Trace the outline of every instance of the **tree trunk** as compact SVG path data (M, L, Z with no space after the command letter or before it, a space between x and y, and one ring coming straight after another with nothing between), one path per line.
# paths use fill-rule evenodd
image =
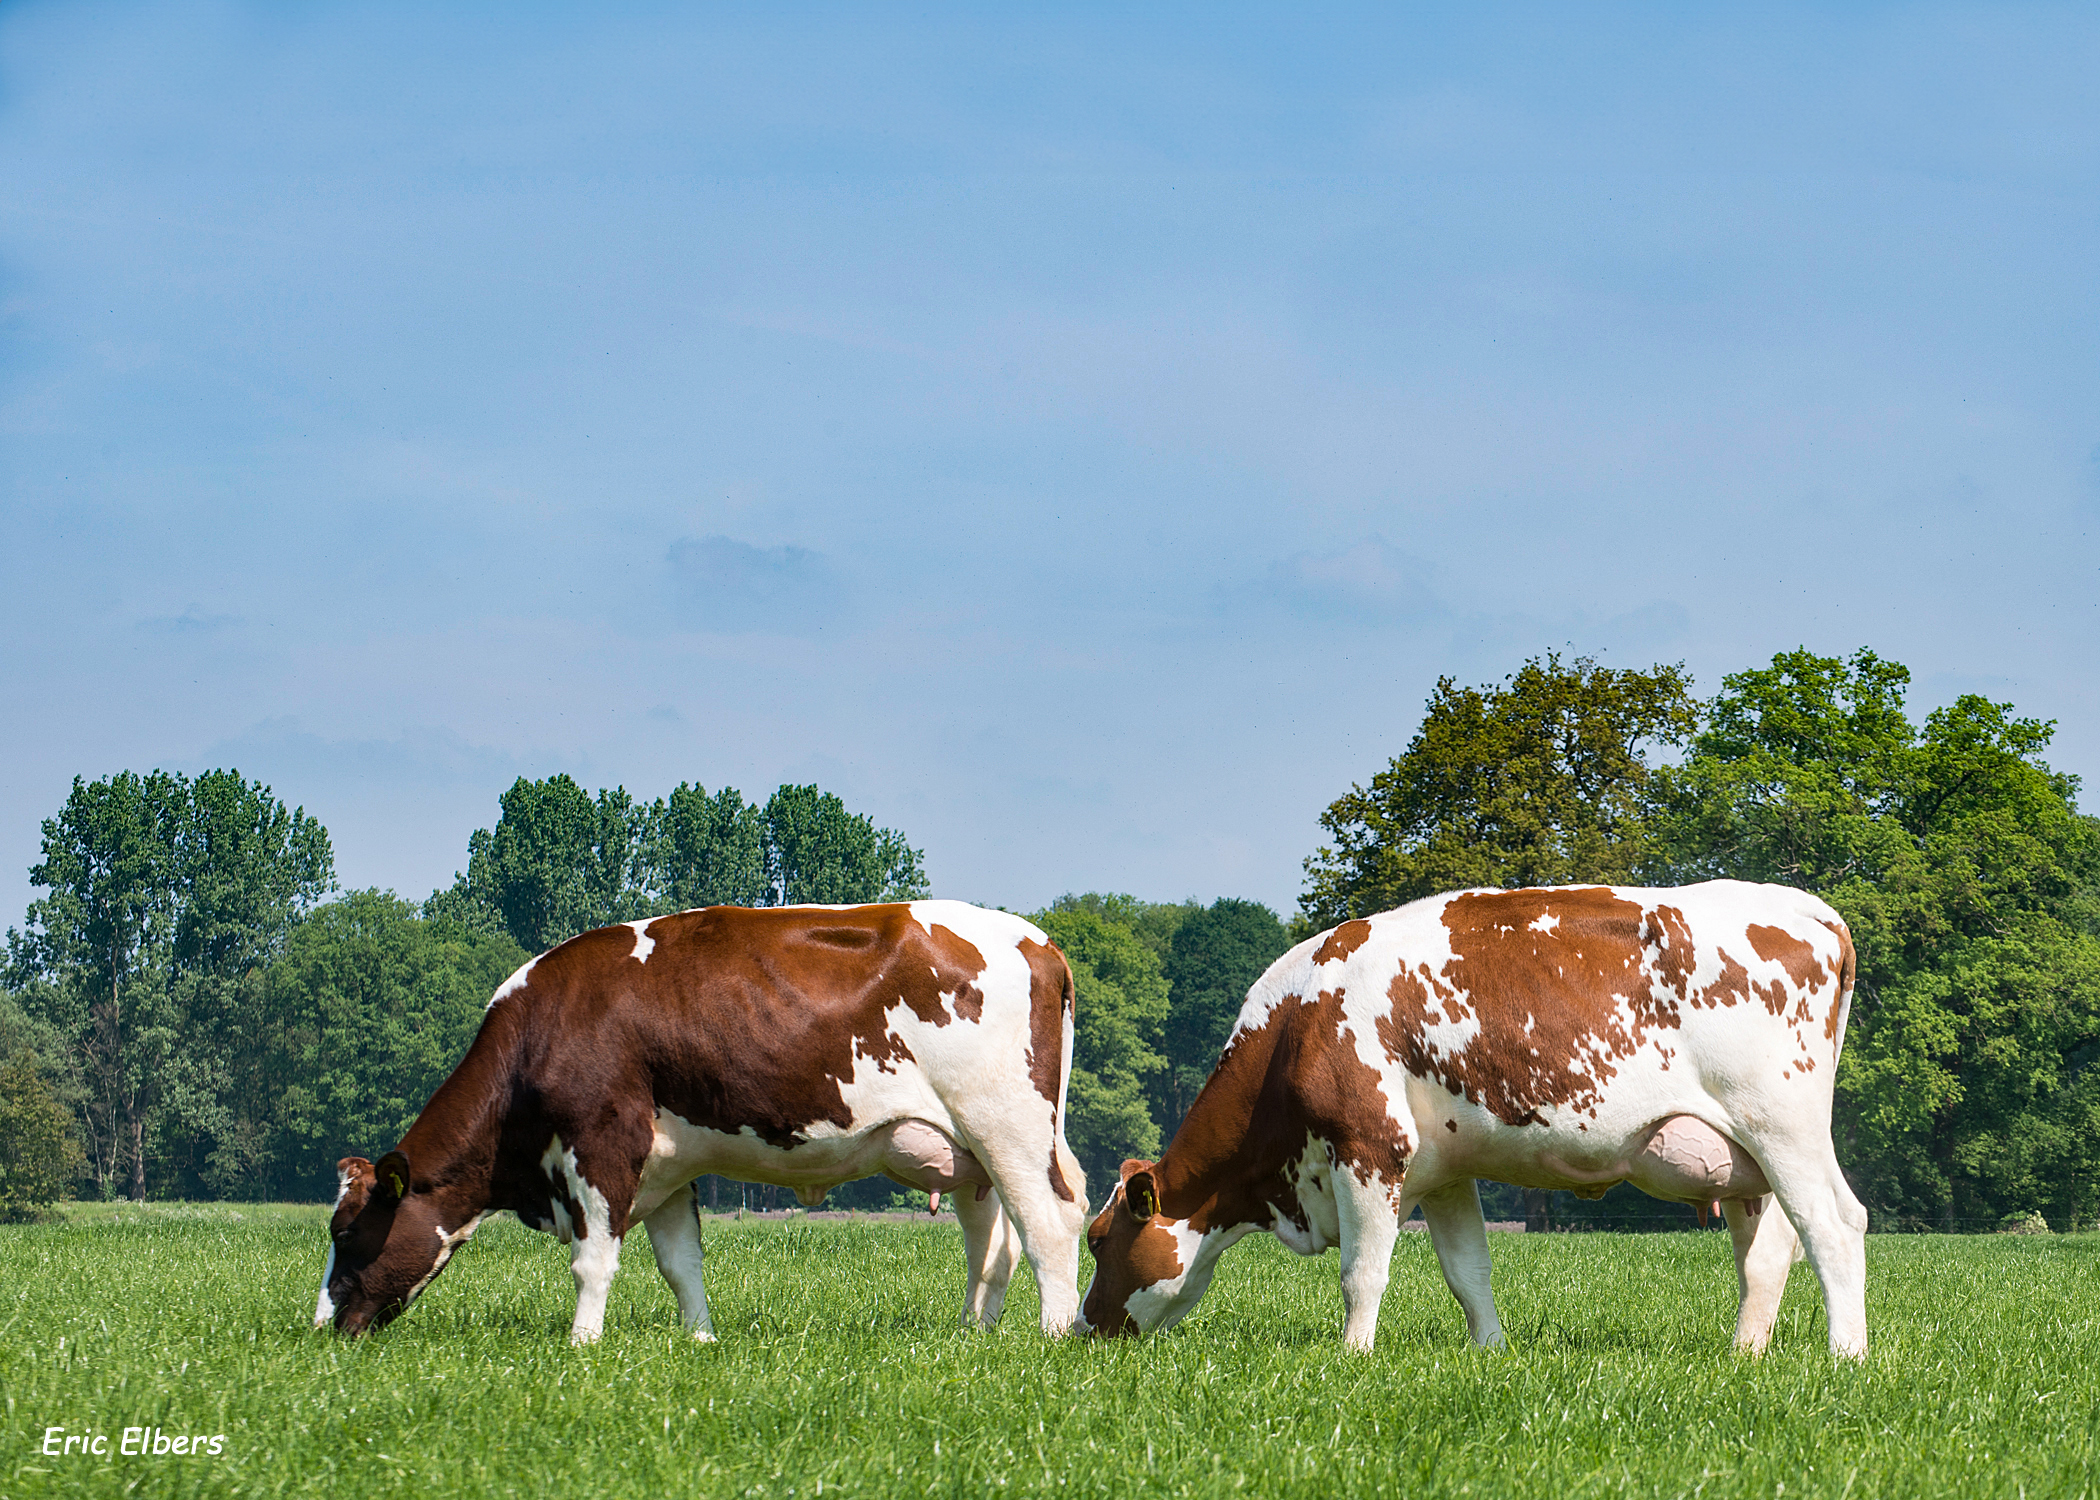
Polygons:
M135 1202L143 1202L145 1198L145 1183L143 1141L144 1125L143 1113L134 1108L129 1121L132 1150L132 1179L130 1197Z
M1550 1231L1550 1190L1526 1188L1522 1190L1526 1222L1526 1231L1533 1234Z

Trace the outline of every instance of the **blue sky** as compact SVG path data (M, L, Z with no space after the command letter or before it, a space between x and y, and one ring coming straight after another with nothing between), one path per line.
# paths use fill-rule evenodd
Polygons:
M1625 666L1685 660L1704 689L1784 648L1875 649L1912 667L1917 711L1977 690L2059 723L2053 763L2100 779L2100 275L2100 17L2078 8L1330 8L1312 20L1259 9L681 6L658 9L25 4L0 12L0 611L8 745L0 764L0 922L19 921L39 833L77 773L237 765L330 826L342 881L420 895L449 878L511 778L560 772L642 793L813 780L914 838L941 894L1029 908L1072 888L1294 902L1323 805L1404 748L1439 673L1483 683L1554 647Z

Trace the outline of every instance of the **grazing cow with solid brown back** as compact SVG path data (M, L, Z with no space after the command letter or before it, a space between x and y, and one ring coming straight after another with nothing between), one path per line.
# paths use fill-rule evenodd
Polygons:
M623 1236L641 1222L689 1330L711 1340L694 1179L708 1173L788 1186L813 1205L835 1184L877 1174L952 1198L964 1231L969 1274L964 1319L991 1324L1022 1252L1034 1265L1045 1331L1064 1333L1076 1317L1077 1242L1086 1211L1083 1176L1062 1135L1073 1023L1071 974L1060 951L1028 921L952 901L835 908L704 909L587 932L528 963L496 992L475 1042L399 1144L377 1163L345 1158L315 1323L353 1334L387 1323L425 1288L488 1212L506 1210L570 1243L578 1297L572 1340L597 1339Z
M1476 1178L1597 1195L1622 1180L1662 1199L1723 1205L1741 1281L1737 1345L1758 1352L1769 1339L1790 1265L1803 1245L1822 1283L1834 1353L1864 1355L1864 1213L1839 1169L1830 1134L1833 1083L1849 1011L1855 952L1843 920L1816 897L1785 887L1718 881L1680 889L1564 888L1457 892L1345 924L1293 948L1254 984L1214 1073L1157 1163L1133 1162L1088 1233L1096 1265L1082 1320L1096 1332L1138 1332L1171 1326L1195 1308L1229 1245L1264 1230L1305 1255L1339 1247L1347 1343L1370 1349L1400 1225L1419 1204L1445 1277L1478 1343L1501 1344Z

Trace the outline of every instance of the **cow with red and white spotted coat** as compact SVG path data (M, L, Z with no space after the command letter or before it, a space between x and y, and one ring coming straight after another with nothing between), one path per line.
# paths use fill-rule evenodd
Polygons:
M1767 1345L1791 1264L1803 1247L1822 1283L1833 1352L1864 1356L1865 1215L1836 1161L1830 1130L1834 1075L1847 1021L1856 958L1846 925L1826 903L1792 888L1719 881L1678 889L1583 887L1458 892L1344 924L1292 949L1254 984L1214 1073L1157 1163L1133 1162L1088 1232L1096 1267L1081 1322L1098 1333L1168 1328L1195 1308L1229 1245L1264 1230L1305 1255L1339 1247L1347 1343L1369 1350L1400 1226L1419 1205L1445 1277L1478 1344L1501 1344L1476 1178L1597 1195L1624 1180L1661 1199L1723 1206L1742 1292L1735 1342L1752 1353Z
M851 907L709 908L586 932L528 963L496 992L474 1044L395 1149L377 1163L346 1157L315 1324L355 1334L387 1323L423 1291L488 1212L506 1210L570 1243L578 1297L572 1340L598 1339L623 1236L635 1222L646 1225L656 1260L694 1337L712 1340L694 1179L710 1173L790 1187L812 1205L840 1182L875 1175L953 1197L969 1262L964 1321L995 1322L1021 1252L1034 1265L1045 1331L1067 1332L1076 1314L1077 1245L1086 1210L1083 1176L1063 1137L1073 1024L1073 980L1062 953L1025 919L947 900Z

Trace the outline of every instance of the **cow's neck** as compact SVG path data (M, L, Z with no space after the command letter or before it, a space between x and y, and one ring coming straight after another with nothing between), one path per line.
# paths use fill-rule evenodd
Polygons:
M1284 1018L1278 1015L1270 1026L1236 1034L1154 1169L1162 1212L1206 1230L1237 1230L1247 1226L1269 1229L1272 1216L1267 1204L1283 1181L1284 1159L1271 1137L1290 1125L1261 1107L1272 1068L1279 1062L1277 1040Z
M416 1182L436 1199L443 1221L456 1227L494 1208L506 1208L498 1178L498 1145L510 1096L508 1027L484 1025L467 1055L429 1101L400 1143Z

